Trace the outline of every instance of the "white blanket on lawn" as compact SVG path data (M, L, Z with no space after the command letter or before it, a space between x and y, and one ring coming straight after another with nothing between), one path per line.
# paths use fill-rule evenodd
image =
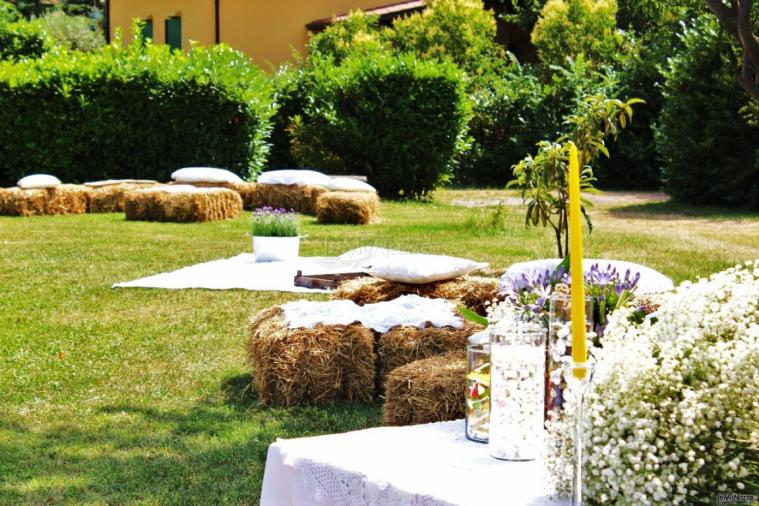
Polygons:
M158 274L131 281L113 284L113 288L142 288L187 289L194 288L220 290L237 289L250 290L313 293L327 293L327 290L298 287L294 285L294 277L299 269L305 274L332 274L364 271L364 265L371 265L374 258L401 253L394 250L372 247L362 247L347 252L337 257L301 257L292 262L256 262L254 254L244 253L231 258L216 260L183 268L170 272Z

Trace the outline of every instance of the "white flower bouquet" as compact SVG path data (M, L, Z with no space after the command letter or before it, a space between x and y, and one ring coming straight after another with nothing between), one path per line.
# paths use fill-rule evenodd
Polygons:
M641 322L632 317L633 309L620 309L611 316L602 347L592 351L597 360L596 373L586 397L585 439L585 498L589 504L713 504L718 494L756 494L759 486L759 395L759 259L692 283L686 282L665 299L654 317ZM572 399L570 395L562 418L549 424L548 463L561 491L569 491L572 466Z

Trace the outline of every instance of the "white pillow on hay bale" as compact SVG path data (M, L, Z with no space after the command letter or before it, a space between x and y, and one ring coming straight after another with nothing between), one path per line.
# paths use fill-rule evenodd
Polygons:
M365 182L357 179L345 177L332 177L326 185L323 185L331 191L356 192L372 192L376 193L376 189L372 186Z
M156 181L150 180L128 179L112 180L107 180L87 182L83 185L90 190L87 213L107 213L124 212L124 196L127 191L162 186Z
M25 176L17 182L17 186L23 189L34 189L53 188L62 184L60 180L55 176L44 174L35 174L33 175Z
M172 173L171 177L176 183L181 184L208 183L223 183L232 184L245 182L241 178L229 170L217 168L199 167L189 167L180 169Z
M637 285L636 294L644 294L666 292L674 289L674 283L669 277L649 267L636 263L618 260L598 259L583 259L583 268L585 273L589 272L592 266L597 264L603 272L609 267L615 268L620 275L624 276L625 272L629 270L632 276L640 272L640 278ZM533 277L548 271L554 271L563 260L558 259L544 259L512 264L505 272L501 278L501 287L505 288L522 276Z
M257 182L261 184L278 185L317 186L327 187L331 183L331 178L323 173L311 170L290 169L284 170L276 170L264 172L258 176Z
M56 215L82 214L87 211L89 195L89 191L87 187L76 185L60 184L53 187L25 189L18 187L0 189L0 215L13 216Z
M316 206L317 222L324 224L345 224L362 225L374 223L379 220L379 197L375 192L359 191L329 191L318 196Z
M465 349L468 335L479 329L463 322L458 316L451 302L408 296L393 301L360 307L349 301L316 302L300 301L265 310L251 320L249 346L252 369L252 383L265 403L275 405L330 402L339 399L367 401L373 398L376 381L393 368L415 360L450 351Z
M387 280L413 284L420 284L452 279L463 276L477 270L487 268L489 264L451 256L405 253L397 255L381 256L375 258L372 264L367 266L367 272L373 276Z
M200 188L190 185L168 185L159 187L135 190L126 192L124 199L124 209L127 220L174 222L205 222L235 218L242 214L243 208L242 199L237 192L223 188Z

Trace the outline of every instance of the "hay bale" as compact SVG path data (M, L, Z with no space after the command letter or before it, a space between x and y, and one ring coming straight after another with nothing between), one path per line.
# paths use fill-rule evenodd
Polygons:
M388 376L382 420L383 424L395 426L428 423L460 419L465 416L466 359L466 351L456 351L410 363L394 370Z
M389 373L399 367L418 360L423 359L453 351L465 350L468 342L468 337L482 329L482 327L466 322L462 328L444 327L440 328L430 327L420 329L410 326L399 326L392 329L378 338L377 348L378 370L380 386L383 385Z
M329 191L321 186L299 185L257 184L254 190L254 194L252 198L252 208L257 208L267 206L289 210L291 209L299 213L312 215L316 215L316 206L319 195Z
M318 198L316 206L317 222L325 224L354 224L358 225L369 224L379 220L379 196L374 192L362 192L332 191L321 194Z
M252 384L257 390L262 401L268 405L283 406L306 403L326 403L342 399L350 401L370 401L373 397L375 381L375 371L374 334L360 324L326 326L318 325L312 329L289 329L283 311L279 306L262 311L250 320L249 355L252 367Z
M124 195L128 191L153 187L162 185L154 181L131 181L129 182L114 182L111 184L102 184L99 182L85 184L90 190L89 194L88 213L107 213L124 212Z
M89 190L83 186L66 184L51 188L26 190L17 187L0 189L0 215L13 216L54 215L81 214L87 211L89 196Z
M237 192L222 188L199 188L177 185L129 191L124 194L124 209L127 220L155 221L168 222L205 222L235 218L242 214L243 208L241 197Z
M188 183L195 187L204 188L226 188L237 192L241 196L244 210L251 210L261 206L256 206L256 184L247 182L239 183L218 183L196 182L194 183Z
M430 298L441 298L455 301L480 314L485 314L485 309L493 299L497 298L499 283L498 278L492 278L470 276L451 280L422 284L410 284L384 280L372 277L365 277L357 278L343 282L332 292L331 298L337 300L341 299L350 300L360 305L396 299L402 295L415 294Z

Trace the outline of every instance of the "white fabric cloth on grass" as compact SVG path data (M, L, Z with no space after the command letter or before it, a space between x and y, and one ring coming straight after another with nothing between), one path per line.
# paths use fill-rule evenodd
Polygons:
M393 250L373 247L362 247L347 252L337 257L301 257L295 262L256 262L254 253L244 253L231 258L216 260L194 265L169 272L154 275L131 281L113 284L113 288L209 289L220 290L235 289L308 293L327 293L327 290L313 289L294 286L294 278L298 270L302 270L304 274L322 274L356 272L364 271L364 266L375 258L399 253Z
M275 506L424 505L429 506L456 505L488 506L492 505L529 506L568 504L568 500L555 498L543 461L519 462L498 461L489 455L487 445L465 439L463 419L458 421L401 427L383 427L341 434L286 440L279 439L269 447L263 482L261 506Z

